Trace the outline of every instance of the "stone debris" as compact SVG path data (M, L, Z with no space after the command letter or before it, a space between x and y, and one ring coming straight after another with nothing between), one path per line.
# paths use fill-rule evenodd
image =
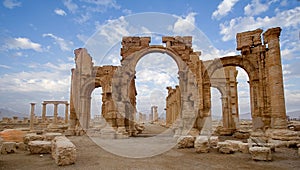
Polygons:
M239 145L244 142L233 140L227 140L224 142L227 142L231 148L232 148L234 152L241 150L240 149Z
M219 137L217 136L211 136L209 139L210 147L217 147L219 141Z
M235 152L235 151L230 143L226 142L218 142L218 146L217 147L219 148L219 152L222 153L227 154L231 154Z
M249 153L249 147L248 143L239 143L239 151L243 153Z
M17 151L16 146L16 142L3 142L2 145L1 150L1 154L5 154L18 152Z
M192 148L194 147L195 137L194 137L190 135L186 136L182 136L177 139L177 147L178 149L185 148Z
M52 141L52 157L57 165L62 166L67 165L74 164L76 160L76 148L74 144L67 138L64 136L56 136Z
M194 146L196 153L208 153L210 149L210 146L209 141L207 136L199 136L195 139Z
M274 140L291 141L299 141L300 139L300 132L296 131L294 131L286 129L269 129L266 131L266 135L270 138Z
M251 155L253 160L262 161L270 161L272 160L272 156L271 149L268 147L251 147L249 150L249 151Z
M28 144L28 146L30 153L35 154L42 154L51 153L51 142L49 141L41 141L35 140L37 141L30 141Z
M44 139L44 140L48 141L52 141L56 136L62 136L62 133L47 133L43 136L45 136Z
M26 151L28 148L29 147L25 144L23 143L25 142L20 142L16 143L16 148L19 150Z
M40 141L44 140L44 136L40 135L38 135L35 133L28 133L30 134L26 134L23 139L24 144L29 144L30 141L34 141L39 140Z

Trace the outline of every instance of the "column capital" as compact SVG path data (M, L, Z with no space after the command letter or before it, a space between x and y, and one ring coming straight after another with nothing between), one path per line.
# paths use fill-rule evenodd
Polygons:
M267 30L263 35L264 39L264 43L268 43L271 39L274 39L279 37L281 32L281 28L279 27L275 27L277 28L272 28Z

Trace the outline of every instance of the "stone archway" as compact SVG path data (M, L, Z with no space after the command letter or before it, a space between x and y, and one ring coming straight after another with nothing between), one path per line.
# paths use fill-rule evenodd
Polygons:
M253 129L282 128L286 128L286 117L283 86L282 73L281 61L279 44L280 28L273 28L268 30L263 34L264 42L262 42L261 37L262 30L260 29L237 34L237 50L241 50L242 55L223 57L215 60L203 70L204 83L208 84L204 88L208 91L211 85L210 78L217 69L229 66L234 66L243 68L247 73L249 77L251 110L253 126ZM207 99L208 107L211 107ZM206 96L211 96L207 93Z
M112 119L112 125L116 128L124 128L129 135L135 135L135 130L134 113L136 112L135 103L135 97L136 93L135 84L135 69L136 65L141 58L147 54L152 53L166 53L175 60L179 70L179 87L181 96L180 101L179 118L176 124L176 132L178 135L185 134L189 131L190 127L194 126L203 132L211 130L211 115L210 111L211 105L211 95L210 88L212 85L211 79L213 74L216 70L230 66L239 67L243 68L247 73L249 77L251 107L253 126L254 129L278 128L286 128L286 117L283 84L279 39L281 28L271 28L263 34L261 29L240 33L237 34L237 50L241 50L241 55L224 57L212 61L207 66L199 57L201 52L195 52L192 48L192 37L188 36L184 37L162 37L162 41L165 45L150 45L150 37L123 37L122 42L121 57L122 55L121 66L94 66L91 56L82 48L75 50L75 58L76 68L72 69L72 74L70 98L70 124L69 129L72 134L83 132L87 130L89 126L90 112L90 95L94 88L102 86L104 95L103 100L109 100L108 104L111 111L105 111L105 114Z
M123 37L121 55L122 56L121 65L116 71L113 77L113 86L112 91L114 101L118 110L118 119L124 119L126 131L131 135L135 135L134 116L135 106L130 101L133 96L130 96L130 91L134 90L130 87L130 83L135 77L135 68L139 60L144 56L150 53L165 53L172 57L178 66L179 82L179 87L181 91L181 101L182 105L179 116L180 120L176 124L178 125L176 133L179 135L187 133L193 125L198 111L197 99L200 97L197 90L198 86L195 77L189 67L183 59L183 57L187 57L188 60L190 56L186 56L182 54L182 49L183 49L190 53L194 53L191 48L190 41L191 37L163 37L163 42L166 42L166 47L158 45L149 45L150 41L150 37Z

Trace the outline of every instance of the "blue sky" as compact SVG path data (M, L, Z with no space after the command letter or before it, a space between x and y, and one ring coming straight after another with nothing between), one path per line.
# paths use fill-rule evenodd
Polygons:
M0 7L0 107L7 107L20 112L29 113L30 102L38 102L37 113L39 114L41 109L39 104L44 100L69 100L70 70L74 65L74 57L73 50L80 47L86 47L91 54L95 65L111 64L118 65L120 59L119 52L121 37L131 35L151 35L153 44L161 42L160 35L194 35L194 49L202 51L201 59L205 60L240 53L236 50L235 33L259 28L266 29L279 26L282 28L281 41L281 49L287 111L299 110L300 96L300 70L298 66L300 62L300 32L300 2L296 0L239 0L207 1L202 0L184 1L171 1L163 0L141 1L136 0L126 1L104 0L47 0L43 1L35 0L3 0ZM164 97L160 97L166 94L165 86L177 84L176 65L169 57L154 55L154 58L146 57L140 63L137 71L138 99L138 110L147 112L150 108L149 104L160 104L162 113ZM239 78L240 112L249 112L249 92L246 75L240 71ZM212 94L215 108L220 108L220 95L214 90ZM94 91L93 96L93 105L98 104L101 97L100 92ZM154 63L150 67L149 63ZM156 63L152 61L160 61Z

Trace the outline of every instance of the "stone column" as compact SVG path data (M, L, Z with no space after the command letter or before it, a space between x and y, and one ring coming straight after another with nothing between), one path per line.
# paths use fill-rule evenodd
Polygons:
M223 128L229 129L227 128L229 128L228 121L229 114L228 111L229 110L228 107L228 97L224 96L221 97L222 103L222 112Z
M65 124L68 124L68 119L69 113L68 115L69 110L68 112L69 108L68 110L69 105L67 102L65 105Z
M55 103L54 106L54 115L53 124L54 126L57 125L58 111L58 103Z
M29 103L31 104L31 108L30 121L30 131L34 130L34 124L35 110L35 103Z
M45 123L46 121L46 106L47 104L46 103L42 103L42 122Z
M158 113L157 108L159 107L155 106L153 107L154 121L157 122L158 120Z
M270 97L271 119L271 127L274 128L287 128L285 104L284 95L283 81L283 77L281 59L280 50L279 37L281 32L281 28L277 27L278 28L273 28L266 31L263 35L264 39L264 43L267 44L268 48L266 60L268 62L266 62L268 73L269 78L268 79L268 85L270 93Z

